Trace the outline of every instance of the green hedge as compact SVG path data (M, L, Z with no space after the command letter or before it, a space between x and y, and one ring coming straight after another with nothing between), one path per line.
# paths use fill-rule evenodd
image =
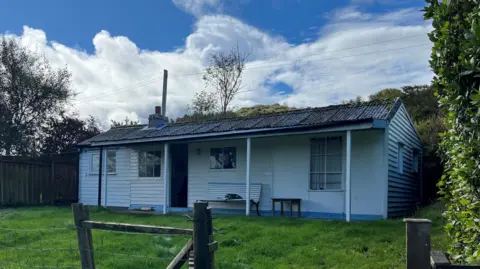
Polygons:
M433 31L428 35L433 43L430 65L437 76L432 80L442 107L445 111L447 131L442 135L441 150L442 159L445 165L445 172L439 184L441 194L446 202L446 208L444 215L446 221L445 228L451 240L450 253L453 259L460 263L480 263L480 195L479 191L480 181L480 108L480 12L478 0L449 0L441 2L437 0L427 0L428 5L424 10L426 19L432 19Z

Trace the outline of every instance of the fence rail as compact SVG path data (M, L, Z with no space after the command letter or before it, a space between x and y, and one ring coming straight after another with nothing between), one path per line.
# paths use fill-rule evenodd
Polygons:
M76 162L58 162L56 161L44 162L29 160L11 160L0 158L0 206L29 205L33 205L76 202L78 199L78 166Z
M129 233L138 233L162 235L169 235L190 236L192 237L169 264L168 269L176 269L180 268L189 260L189 268L202 269L215 269L214 254L218 247L218 242L213 241L213 230L211 209L207 208L207 203L203 203L199 202L194 204L194 209L193 230L184 228L168 227L119 223L95 221L91 221L89 208L80 203L72 204L75 225L77 233L78 246L82 269L95 269L95 253L91 230L93 229L124 232Z

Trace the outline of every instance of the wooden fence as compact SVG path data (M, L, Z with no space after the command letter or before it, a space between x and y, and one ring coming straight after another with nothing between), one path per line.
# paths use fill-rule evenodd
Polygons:
M91 221L88 207L80 203L72 204L72 207L77 234L78 244L82 269L96 269L94 244L91 229L138 233L164 235L171 235L188 236L192 237L171 262L166 269L180 269L188 260L188 268L201 269L215 269L215 264L214 253L218 247L218 242L213 241L213 230L211 209L207 207L208 203L198 202L194 204L194 221L193 229L153 226L95 221Z
M78 162L65 162L49 161L51 162L28 160L12 160L0 159L0 206L30 205L34 205L77 202L78 198Z

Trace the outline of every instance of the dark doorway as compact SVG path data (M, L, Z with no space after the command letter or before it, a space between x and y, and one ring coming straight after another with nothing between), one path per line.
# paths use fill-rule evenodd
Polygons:
M172 144L171 147L171 186L170 191L171 203L171 207L187 207L188 203L188 144Z

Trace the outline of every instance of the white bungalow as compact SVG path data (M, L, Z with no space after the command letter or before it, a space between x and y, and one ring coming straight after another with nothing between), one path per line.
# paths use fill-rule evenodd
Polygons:
M250 201L256 202L260 216L279 214L280 205L272 214L272 199L283 199L301 201L301 217L355 220L384 219L408 214L420 199L421 187L421 155L424 147L402 102L399 98L394 102L371 102L304 109L255 117L226 119L196 123L168 123L159 106L150 117L148 125L114 128L79 144L80 152L80 176L79 199L83 204L136 209L147 207L162 213L190 211L195 201L208 200L215 213L257 214L256 208ZM293 213L298 214L295 203Z

